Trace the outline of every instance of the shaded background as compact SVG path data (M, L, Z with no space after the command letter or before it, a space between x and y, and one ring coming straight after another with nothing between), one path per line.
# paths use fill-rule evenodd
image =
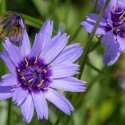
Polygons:
M84 93L73 93L60 91L70 100L73 105L75 110L70 117L60 111L56 107L49 103L49 120L38 120L36 113L34 113L33 119L29 125L42 125L40 124L47 125L125 125L125 56L123 53L117 62L111 67L105 66L102 62L104 51L105 49L103 45L98 42L98 38L95 36L93 40L91 45L92 47L91 51L88 56L84 71L81 79L87 81L87 91ZM35 33L39 31L43 23L46 19L50 19L54 20L54 30L53 34L57 34L56 33L59 27L62 32L67 32L70 36L69 43L80 42L83 48L88 39L89 34L84 30L80 24L85 19L87 14L97 12L95 7L90 0L6 0L5 7L6 5L6 11L15 11L24 14L23 17L32 44L34 39ZM0 125L7 125L8 109L8 103L9 99L4 101L0 101ZM12 112L12 117L13 125L27 125L22 119L22 115L20 111L20 108L13 104ZM6 67L2 60L0 60L0 76L8 72ZM94 50L92 49L94 45Z

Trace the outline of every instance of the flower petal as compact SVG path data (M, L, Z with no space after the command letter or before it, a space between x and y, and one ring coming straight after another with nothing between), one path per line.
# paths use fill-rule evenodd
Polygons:
M112 31L109 31L102 37L101 42L107 47L108 47L115 43L116 43L116 36L114 35Z
M31 121L33 114L34 110L34 106L31 94L28 94L26 99L21 105L21 111L23 115L23 119L27 122L29 123Z
M2 76L2 84L0 85L5 86L14 86L18 84L16 78L15 74L11 73L9 74L5 74L7 75Z
M68 64L66 63L70 64L74 62L79 58L83 51L83 49L81 48L79 43L75 43L77 44L73 44L66 47L64 49L60 54L52 63L53 65L62 64Z
M6 99L12 97L14 89L12 86L1 86L0 84L0 100Z
M14 64L8 56L7 52L5 51L3 51L0 56L4 61L8 68L10 72L15 72L15 71L14 68L15 70L15 65Z
M26 98L28 94L28 90L26 89L22 89L21 87L17 87L19 88L16 88L15 92L13 94L13 102L19 106Z
M66 78L58 79L52 81L52 82L49 86L53 88L59 89L67 91L76 92L82 92L86 90L86 87L84 86L86 82L79 80L75 78L69 77Z
M42 28L39 33L35 36L35 40L32 48L31 53L30 55L33 56L38 56L40 53L42 49L43 47L44 49L44 47L51 39L53 27L53 22L49 20L47 20L44 24Z
M79 65L75 64L67 65L63 64L61 65L53 66L51 67L52 71L52 77L55 78L60 78L72 76L78 74L78 73L79 72L75 71L79 69Z
M23 59L22 53L21 52L18 47L17 47L13 45L12 44L7 37L4 44L3 42L3 45L8 54L10 58L17 67L18 65L18 63L21 62L19 61Z
M39 118L42 119L43 119L43 117L46 119L48 119L48 108L47 103L44 96L43 97L43 93L41 92L38 93L32 92L32 96L36 110L38 118L39 120Z
M82 22L82 24L83 28L84 27L87 32L91 33L95 24L96 23L87 22L89 21L86 21ZM100 35L104 35L106 32L106 30L104 26L100 26L100 24L96 30L95 34Z
M47 48L44 48L48 50L46 51L42 50L44 51L41 51L40 56L42 59L43 57L45 61L46 59L48 63L54 60L64 48L68 40L69 36L66 35L68 34L63 33L65 34L59 35L61 33L58 33L56 38L56 35L53 40L52 38L52 42L51 40L49 44L47 45L49 46L44 46Z
M121 53L121 51L119 49L119 45L115 40L113 36L109 33L108 33L102 38L101 42L102 41L107 48L106 49L103 60L103 63L108 65L109 66L113 65L117 60L119 57Z
M61 94L54 90L49 88L49 90L48 91L44 93L45 98L51 102L55 105L61 110L67 114L70 115L72 110L73 112L74 110L74 109L70 102Z
M120 50L125 52L125 38L121 37L122 36L117 35L117 41L119 44L119 48Z
M98 17L98 15L96 14L89 14L87 17L86 21L82 22L81 24L85 29L87 32L91 33L94 26ZM96 30L95 34L99 34L97 35L101 34L102 35L106 33L107 31L106 26L107 28L107 23L105 19L103 17L102 20L101 20L99 25L97 29Z
M23 55L26 56L30 53L31 49L30 46L30 42L26 29L24 32L23 38L21 42L20 48Z
M103 60L103 63L108 65L109 66L113 65L117 60L119 57L121 53L119 49L118 45L114 45L110 46L110 47L106 49Z
M94 23L96 23L97 20L99 16L98 14L88 14L86 20L86 21ZM107 26L107 22L105 18L102 18L100 22L100 26Z

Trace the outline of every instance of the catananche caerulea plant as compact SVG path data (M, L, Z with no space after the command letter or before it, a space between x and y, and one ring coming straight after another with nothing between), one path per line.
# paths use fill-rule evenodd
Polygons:
M99 35L103 35L102 39L101 40L106 47L106 50L104 56L103 62L109 66L113 65L117 60L119 57L121 53L121 52L125 52L125 0L110 0L110 2L107 7L105 11L102 19L97 29L95 34ZM98 14L88 14L86 19L85 21L81 23L87 32L91 33L92 29L95 24L98 17ZM98 10L102 10L101 9L104 4L106 0L99 0L99 3Z
M37 33L31 50L29 38L25 29L24 34L20 47L18 47L11 43L7 37L3 45L5 49L1 54L1 57L4 61L8 68L11 73L2 76L2 82L0 85L0 100L11 98L13 102L20 106L23 117L24 120L29 123L31 120L34 112L34 108L35 108L39 119L44 119L42 118L48 119L48 108L46 99L55 104L58 108L64 112L69 115L74 109L70 102L65 98L62 94L55 90L56 89L64 90L74 92L82 92L86 90L85 83L87 83L72 76L78 74L79 65L73 63L79 58L83 51L79 43L76 43L65 47L67 43L69 36L65 33L61 34L60 30L54 37L52 37L53 25L53 21L47 20L42 28L38 34Z

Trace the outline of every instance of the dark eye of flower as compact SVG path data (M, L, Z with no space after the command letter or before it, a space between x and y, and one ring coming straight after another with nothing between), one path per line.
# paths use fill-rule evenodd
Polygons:
M112 12L112 16L113 28L114 33L120 35L121 37L125 37L125 8L121 5L123 4L119 3L115 6L114 7Z
M16 69L17 77L19 84L22 88L27 89L30 91L37 91L35 92L48 89L48 86L52 79L51 76L52 76L52 72L50 68L51 66L51 64L47 65L44 60L41 59L37 57L33 57L31 58L25 57L24 60L22 60L19 64L19 65Z

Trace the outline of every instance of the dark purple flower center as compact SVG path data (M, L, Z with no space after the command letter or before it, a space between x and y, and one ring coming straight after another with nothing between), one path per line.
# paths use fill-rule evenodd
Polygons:
M30 91L37 91L46 90L48 87L49 83L50 83L52 78L51 75L52 77L52 72L50 68L51 66L51 64L45 64L47 63L43 60L37 57L34 57L30 58L26 57L18 64L20 65L16 68L17 76L18 81L22 88L27 89Z
M117 3L116 7L115 5L113 9L111 18L113 23L113 32L116 34L120 35L121 37L125 37L125 10L124 6L120 3Z

